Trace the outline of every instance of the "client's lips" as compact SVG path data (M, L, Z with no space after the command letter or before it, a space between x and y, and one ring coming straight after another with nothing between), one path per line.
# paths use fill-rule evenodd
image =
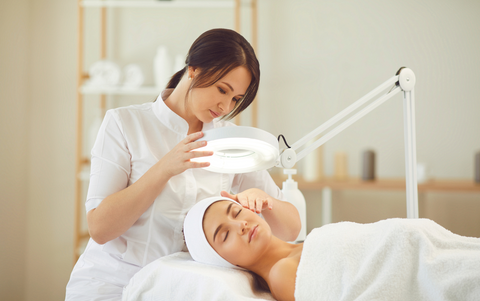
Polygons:
M249 243L250 243L252 239L253 239L257 232L258 226L257 224L256 226L251 229L249 233Z

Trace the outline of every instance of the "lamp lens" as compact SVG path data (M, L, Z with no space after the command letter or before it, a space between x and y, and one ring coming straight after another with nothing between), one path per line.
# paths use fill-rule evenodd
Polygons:
M247 157L254 154L254 152L250 150L242 149L225 149L217 151L214 154L220 157L227 158L242 158Z

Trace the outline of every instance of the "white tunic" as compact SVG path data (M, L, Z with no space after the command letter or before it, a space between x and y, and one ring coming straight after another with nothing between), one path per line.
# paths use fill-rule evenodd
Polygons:
M200 169L191 169L171 178L149 209L140 217L132 227L119 237L100 246L91 239L73 271L67 289L67 300L82 300L82 298L68 298L75 295L76 288L86 291L85 280L89 280L90 301L93 296L109 289L102 289L90 282L118 286L121 298L121 289L140 268L160 257L180 251L184 248L182 228L185 214L196 202L208 197L218 195L224 190L235 194L249 188L258 187L273 197L284 200L282 193L266 171L243 174L222 174L210 172ZM105 117L92 150L91 175L86 204L87 212L97 207L104 198L127 187L135 182L152 166L187 136L188 124L185 120L171 111L159 96L156 102L119 108L108 111ZM204 124L202 131L214 128L235 125L230 122L215 120L208 124Z

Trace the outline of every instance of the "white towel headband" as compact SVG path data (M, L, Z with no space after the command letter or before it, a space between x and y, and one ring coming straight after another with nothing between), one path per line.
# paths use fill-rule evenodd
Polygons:
M194 205L188 212L184 221L184 234L187 247L193 259L198 262L229 268L242 269L240 267L233 265L224 259L211 247L206 238L203 228L203 218L206 211L210 205L218 201L230 201L236 203L238 203L229 198L218 196L220 197L212 197L204 199Z

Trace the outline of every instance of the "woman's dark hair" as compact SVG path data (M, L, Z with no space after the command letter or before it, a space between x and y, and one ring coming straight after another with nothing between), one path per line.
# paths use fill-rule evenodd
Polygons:
M262 277L255 273L251 271L247 271L252 275L253 279L253 286L256 291L265 292L271 293L270 289L267 283Z
M245 94L241 100L237 101L233 110L227 115L222 118L227 119L231 119L247 108L254 99L258 90L260 75L259 63L252 47L246 39L238 33L232 30L226 29L213 29L205 32L196 39L192 45L187 55L184 68L173 75L167 85L167 88L175 88L187 70L189 66L198 68L200 72L194 77L190 86L188 92L195 88L209 87L215 83L235 68L242 66L246 68L251 74L251 82Z

